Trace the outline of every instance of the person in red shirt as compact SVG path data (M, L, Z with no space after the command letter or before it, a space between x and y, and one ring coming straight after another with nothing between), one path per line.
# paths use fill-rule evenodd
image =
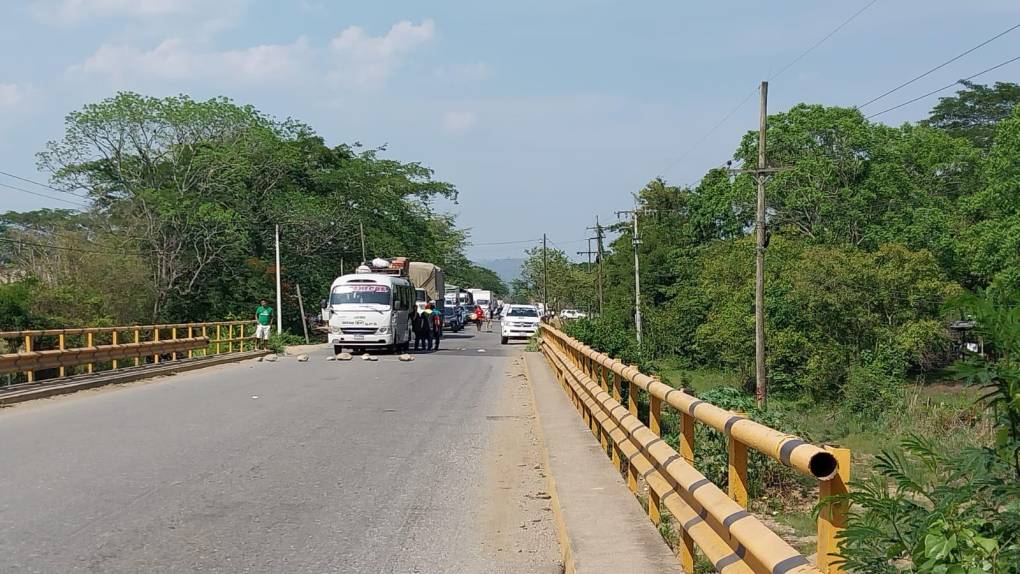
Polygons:
M476 322L477 330L480 332L482 328L482 322L485 315L484 310L477 304L474 310L474 317Z

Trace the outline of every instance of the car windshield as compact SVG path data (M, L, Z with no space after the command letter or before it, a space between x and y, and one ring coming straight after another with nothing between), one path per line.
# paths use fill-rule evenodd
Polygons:
M509 311L508 316L515 317L539 317L537 310L533 308L513 308Z
M369 284L365 285L344 285L336 287L331 295L330 301L331 305L353 304L390 305L391 290L387 285Z

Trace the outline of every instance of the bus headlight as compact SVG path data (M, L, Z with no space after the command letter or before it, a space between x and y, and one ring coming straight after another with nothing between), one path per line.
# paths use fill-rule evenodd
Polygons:
M389 332L389 327L383 326L378 328L377 333L380 334L385 334Z

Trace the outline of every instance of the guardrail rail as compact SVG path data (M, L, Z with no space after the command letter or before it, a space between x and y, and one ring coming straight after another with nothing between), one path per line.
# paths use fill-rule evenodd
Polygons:
M829 496L848 492L850 454L848 449L816 446L758 423L741 414L722 409L668 385L590 347L547 324L541 324L541 348L557 379L618 469L626 473L628 487L637 495L641 478L648 485L648 515L659 526L664 508L676 518L681 528L678 552L682 568L688 573L693 573L695 544L719 572L785 574L842 572L836 556L837 533L846 526L847 503L829 500ZM748 447L818 481L820 506L817 528L817 552L814 564L748 511L747 452ZM728 440L728 484L725 492L694 468L695 423L705 424L723 434ZM664 405L674 409L680 418L678 451L661 438ZM639 393L648 395L647 426L639 419ZM624 384L628 393L625 407L623 393Z
M217 322L164 324L10 331L0 331L0 341L6 349L15 351L0 353L0 385L40 382L80 374L87 374L118 369L128 365L135 367L179 358L211 355L245 350L246 342L254 350L254 328L251 321L225 321Z

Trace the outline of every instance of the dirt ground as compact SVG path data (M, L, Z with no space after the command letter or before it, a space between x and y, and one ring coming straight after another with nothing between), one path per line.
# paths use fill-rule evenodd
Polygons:
M504 396L501 404L513 405L513 411L487 416L489 423L498 426L491 445L486 449L489 459L486 465L489 475L486 484L483 511L486 551L493 559L493 572L559 574L563 569L545 470L542 462L541 445L536 428L535 414L522 359L517 358L510 363L501 392Z

